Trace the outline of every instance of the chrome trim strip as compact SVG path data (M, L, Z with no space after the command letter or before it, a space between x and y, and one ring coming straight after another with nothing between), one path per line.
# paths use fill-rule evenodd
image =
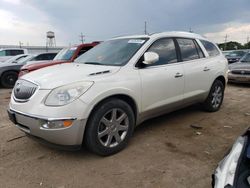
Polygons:
M57 121L62 120L60 121L67 120L75 120L78 118L70 117L55 118L51 118L43 116L34 115L26 113L25 113L18 111L14 110L9 107L9 110L12 112L28 117L36 119L39 119L49 121Z

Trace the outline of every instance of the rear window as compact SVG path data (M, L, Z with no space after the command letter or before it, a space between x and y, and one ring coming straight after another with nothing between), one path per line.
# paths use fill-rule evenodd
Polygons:
M196 46L196 45L192 39L190 39L178 38L177 41L180 48L181 53L182 61L187 61L197 59L201 58L200 57L199 52Z
M219 55L220 53L216 46L212 43L208 41L202 40L200 40L203 45L208 53L209 55L209 56L213 57Z

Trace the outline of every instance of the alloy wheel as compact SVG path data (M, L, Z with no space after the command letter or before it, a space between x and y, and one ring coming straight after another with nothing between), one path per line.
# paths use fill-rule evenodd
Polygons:
M106 147L111 148L116 146L120 144L125 138L128 132L129 124L129 120L127 115L122 109L114 108L113 108L104 115L101 119L99 123L98 130L98 138L101 144Z

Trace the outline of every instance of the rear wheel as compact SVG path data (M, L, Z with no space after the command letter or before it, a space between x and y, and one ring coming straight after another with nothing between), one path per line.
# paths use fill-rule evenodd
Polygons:
M224 95L224 91L225 87L223 83L219 80L215 80L210 90L209 94L207 98L203 104L203 108L207 111L212 112L218 111L220 108L223 101Z
M15 83L18 78L18 73L14 71L9 71L4 73L3 73L1 77L1 85L6 88L12 88L15 84Z
M119 99L111 99L99 105L98 105L92 114L88 122L85 133L85 144L88 148L88 149L97 154L105 156L114 154L126 147L127 143L133 132L135 121L133 110L131 108L127 103Z

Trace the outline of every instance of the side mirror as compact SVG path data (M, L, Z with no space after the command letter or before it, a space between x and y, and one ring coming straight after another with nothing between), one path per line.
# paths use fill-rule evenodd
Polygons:
M153 52L146 52L144 55L144 59L143 64L144 64L148 65L153 64L159 60L159 55L157 53Z

